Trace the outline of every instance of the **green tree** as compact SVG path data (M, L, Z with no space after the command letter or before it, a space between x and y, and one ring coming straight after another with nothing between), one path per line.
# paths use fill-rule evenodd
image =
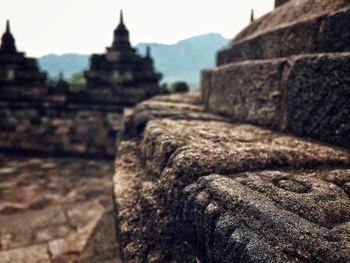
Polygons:
M74 90L80 89L84 88L86 84L86 80L83 72L79 72L72 75L71 78L68 79L68 83L69 83L71 88Z
M183 81L177 81L179 82L175 82L171 84L171 92L175 93L182 92L187 92L189 91L189 87L187 83Z

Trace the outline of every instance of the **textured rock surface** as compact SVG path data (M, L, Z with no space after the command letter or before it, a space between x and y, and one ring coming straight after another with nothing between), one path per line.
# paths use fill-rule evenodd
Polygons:
M349 4L347 0L334 0L330 1L316 0L290 0L287 5L277 9L273 10L264 16L257 20L255 20L255 23L250 25L243 30L236 36L232 42L236 40L240 40L269 31L275 30L285 25L289 25L301 21L309 20L309 19L329 14L334 12L346 6Z
M208 121L168 120L150 121L144 132L142 142L140 146L146 166L152 173L160 175L166 167L170 166L176 169L177 173L184 179L190 176L198 176L213 173L224 173L224 174L246 170L268 169L275 168L309 168L332 165L345 166L350 164L350 155L345 151L322 145L249 125L241 124L231 124L223 122ZM193 169L198 171L193 173Z
M288 62L283 59L279 60L257 61L236 63L202 72L202 85L203 93L207 94L205 103L208 110L217 113L230 117L239 121L245 121L265 126L267 126L284 129L284 121L285 116L284 107L284 100L285 89L283 84L285 72L288 67Z
M297 60L291 69L289 73L286 86L287 90L286 100L287 122L287 129L299 135L303 136L312 137L327 142L339 145L350 149L350 57L350 53L342 53L332 55L309 57Z
M125 141L120 144L116 166L116 175L114 176L115 190L116 216L118 240L120 244L121 251L120 252L123 262L174 262L197 262L197 258L194 254L188 242L176 237L170 237L166 230L171 219L164 208L158 195L166 194L159 187L159 180L153 180L151 175L147 174L142 164L141 154L137 143L130 141Z
M308 53L339 52L346 51L350 51L350 34L347 29L350 27L350 6L347 0L326 1L320 0L311 0L307 1L291 1L257 20L243 31L231 42L229 46L219 52L217 58L217 64L221 65L237 61L263 59L268 59Z
M288 59L253 61L234 63L203 72L203 93L207 94L205 103L210 111L228 116L239 121L244 121L281 130L288 130L298 135L308 137L343 146L350 147L350 96L350 85L348 77L350 61L350 53L339 53L299 56Z
M114 225L112 214L112 183L111 176L113 172L113 163L106 161L96 161L85 159L71 159L35 158L1 155L0 162L0 263L66 262L115 262L118 255L117 244L115 240Z
M172 119L149 120L140 142L124 141L120 146L114 179L115 183L115 198L117 209L117 228L124 262L269 262L325 260L331 262L341 262L349 259L349 198L348 191L350 156L347 151L296 138L291 136L244 124L227 123L222 121ZM321 243L315 247L316 241Z
M187 193L184 212L184 225L188 227L187 232L208 262L348 262L350 258L349 238L350 228L349 221L350 217L349 212L350 203L349 196L340 188L331 183L314 178L320 173L327 173L331 174L344 173L350 179L350 170L334 170L309 173L266 171L222 176L216 175L206 176L184 189Z
M116 142L122 130L122 111L111 105L64 104L49 102L28 102L0 101L0 149L15 152L35 152L47 154L63 155L64 154L97 156L98 158L105 157L114 157L116 149Z
M139 104L132 110L132 114L125 117L125 137L133 137L138 135L142 131L149 120L162 118L177 119L187 119L210 120L224 120L225 118L204 111L204 107L201 103L201 95L197 91L186 95L176 94L165 96L158 96L150 100L148 100Z
M349 74L350 57L349 48L349 1L295 0L286 3L252 24L238 35L228 47L218 54L219 68L203 72L201 97L205 110L193 95L161 97L141 103L128 117L127 131L132 139L121 144L114 176L117 230L123 262L318 262L350 262L350 91ZM255 124L338 145L344 149L283 133L233 121ZM225 119L206 113L205 109L230 119Z
M121 157L117 159L116 165L118 176L114 176L114 191L116 203L116 208L118 212L116 216L116 220L119 225L118 231L117 232L118 238L124 249L120 251L122 255L126 255L127 259L131 261L137 261L137 259L142 257L139 247L143 246L144 239L142 236L142 217L140 204L137 202L141 197L139 191L146 176L143 170L140 162L138 149L136 143L124 141L120 145L118 149L118 155Z

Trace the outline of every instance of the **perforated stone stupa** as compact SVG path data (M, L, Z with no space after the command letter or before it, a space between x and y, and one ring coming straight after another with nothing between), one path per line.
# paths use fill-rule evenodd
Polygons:
M119 105L133 105L139 102L159 93L159 88L158 83L161 77L160 74L154 71L153 64L149 47L147 50L147 54L144 58L137 54L135 49L131 45L129 41L129 32L124 23L122 11L120 12L120 22L114 33L114 39L111 47L107 48L107 54L94 54L91 59L91 66L89 70L84 73L87 80L87 91L97 100L112 101Z
M2 35L0 51L0 97L18 96L21 92L22 95L37 94L43 94L46 80L46 74L39 71L36 59L32 58L27 58L23 52L18 52L15 44L15 40L10 30L10 22L7 21L5 33ZM17 87L26 88L18 92Z

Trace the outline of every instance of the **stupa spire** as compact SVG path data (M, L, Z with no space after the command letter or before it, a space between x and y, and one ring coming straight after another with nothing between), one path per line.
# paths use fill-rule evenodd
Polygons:
M8 19L6 22L6 33L10 33L10 22Z
M10 31L10 22L8 19L6 22L6 30L1 39L1 45L0 50L3 52L9 53L13 53L16 52L15 40L13 36Z
M123 10L120 10L120 24L124 24L123 14Z
M129 41L129 33L124 23L123 12L124 11L120 10L120 22L114 32L114 40L112 45L112 49L117 50L130 50L132 49Z
M251 15L250 20L251 24L255 19L254 14L254 9L251 9Z
M150 46L147 46L146 51L146 57L149 58L151 57L151 50Z

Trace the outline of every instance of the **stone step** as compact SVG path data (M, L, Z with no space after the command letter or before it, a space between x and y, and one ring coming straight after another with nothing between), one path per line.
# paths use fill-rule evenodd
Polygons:
M259 125L283 131L289 131L295 134L338 145L350 149L350 84L349 80L350 64L350 52L342 52L312 55L304 55L278 59L238 62L229 64L202 72L202 91L204 103L210 112L217 113L235 120Z
M342 52L346 51L350 51L350 34L348 29L350 28L350 6L347 0L326 1L322 0L311 0L307 1L291 1L278 8L254 22L243 31L225 48L217 53L217 65L222 65L238 61L276 58L308 53Z
M205 120L228 120L223 117L205 111L205 107L201 103L201 94L198 92L191 92L193 93L181 94L175 94L163 96L157 96L151 99L138 104L131 110L131 113L124 113L125 127L125 137L130 138L140 135L148 121L155 119L160 119L164 118L173 119L182 119Z
M350 232L350 201L349 196L342 189L337 187L327 179L344 176L349 181L350 170L330 170L332 171L300 172L291 172L269 171L238 174L230 176L213 175L202 177L195 183L186 187L183 205L183 224L186 228L185 232L199 251L205 262L344 262L350 262L349 236ZM324 181L317 177L324 177Z
M115 177L115 197L117 212L117 225L121 246L126 262L169 262L173 260L179 262L246 262L248 255L252 262L259 262L275 257L288 261L296 259L321 259L336 262L331 256L336 251L340 261L346 259L348 242L345 237L349 231L349 200L350 166L350 154L344 150L301 139L288 135L249 125L209 120L165 119L153 119L147 123L141 141L123 141L119 148ZM234 240L226 247L230 234L236 229ZM317 240L321 240L322 247L312 246ZM201 192L208 192L210 197L202 195ZM230 220L229 216L234 216L238 221ZM298 238L306 238L299 245ZM269 226L275 226L276 229L269 230ZM259 230L258 225L264 226Z
M283 168L296 169L314 168L321 166L350 166L350 155L347 151L305 140L281 133L274 132L269 130L250 125L211 121L183 120L174 120L164 119L150 121L146 127L140 147L143 160L147 168L155 175L163 176L165 170L171 168L173 175L179 175L183 179L187 178L192 181L200 176L215 173L227 174L235 172L254 170Z

